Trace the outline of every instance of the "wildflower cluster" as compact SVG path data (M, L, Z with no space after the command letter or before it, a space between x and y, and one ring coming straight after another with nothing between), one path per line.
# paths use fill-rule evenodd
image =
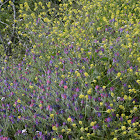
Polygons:
M50 139L55 140L64 139L111 139L115 140L120 139L140 139L140 90L140 48L139 29L140 25L139 18L139 1L133 0L127 1L109 0L111 1L81 0L77 1L70 0L61 2L58 8L53 8L51 2L44 4L41 2L35 3L33 12L28 5L28 1L21 5L19 17L23 18L23 21L17 22L19 33L27 37L32 45L31 49L26 49L26 53L24 58L19 64L7 62L7 56L2 62L0 70L0 100L0 135L11 138L22 139L26 136L27 139L41 139L45 140ZM49 11L50 17L46 16Z

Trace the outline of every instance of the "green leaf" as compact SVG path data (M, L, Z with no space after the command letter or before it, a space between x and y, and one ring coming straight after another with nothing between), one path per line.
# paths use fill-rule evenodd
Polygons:
M108 61L108 58L107 57L103 57L102 59L101 57L101 60L106 61Z

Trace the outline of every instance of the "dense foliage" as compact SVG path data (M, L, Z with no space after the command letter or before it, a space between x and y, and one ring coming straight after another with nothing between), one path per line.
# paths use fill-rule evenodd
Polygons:
M26 1L24 0L1 0L0 3L0 28L1 26L0 33L0 54L1 56L5 55L10 56L13 56L9 58L19 58L15 60L21 59L25 53L26 48L30 48L30 44L26 35L19 35L17 30L19 27L17 24L18 21L22 20L20 16L19 17L21 10L20 11L21 5L25 5L26 7ZM34 3L38 2L38 0L29 0L28 3L29 11L33 11L36 13L40 12L40 10L34 10L35 6ZM52 4L53 7L57 7L61 2L60 2L56 0L51 0ZM47 2L50 0L40 0L41 3L45 5L45 2ZM47 6L44 7L47 9Z
M20 39L18 43L26 49L24 57L18 64L13 60L9 60L8 56L1 58L0 69L0 133L1 139L5 139L20 140L24 139L35 140L77 140L81 139L110 140L136 140L140 139L140 40L139 36L140 24L139 18L140 2L136 0L113 0L107 1L97 0L81 0L77 1L69 0L59 0L60 3L54 7L53 3L49 1L46 3L43 1L34 2L30 7L28 1L20 5L18 19L15 19L16 25L16 32Z

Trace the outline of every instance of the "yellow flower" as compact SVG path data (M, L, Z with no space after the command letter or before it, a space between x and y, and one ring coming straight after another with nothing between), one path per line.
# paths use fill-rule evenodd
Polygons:
M126 114L121 114L122 117L126 116L124 115Z
M32 89L34 87L30 85L29 88Z
M35 80L38 80L38 77L35 77Z
M140 85L140 80L135 81Z
M82 126L80 130L81 130L82 133L84 130L84 128Z
M124 100L127 100L128 96L127 98L127 95L124 95Z
M88 100L88 95L85 95L86 100Z
M81 76L79 72L77 73L77 77L80 77Z
M42 2L37 3L41 6L42 4Z
M51 6L51 2L48 2L47 7L50 8Z
M10 83L10 86L13 86L13 83Z
M92 64L90 65L91 69L94 65Z
M97 76L97 79L100 80L101 76Z
M133 98L130 96L127 98L130 100Z
M60 76L63 78L65 78L65 76L63 75Z
M70 118L67 119L68 122L72 122L72 119Z
M42 106L42 104L39 104L40 109Z
M87 78L89 75L86 71L84 74Z
M82 53L84 50L82 47L81 49Z
M19 103L21 103L21 100L19 99L16 101Z
M130 118L127 116L126 116L125 115L126 119Z
M134 107L133 110L136 111L137 111L137 107Z
M109 109L105 112L110 113L111 111L111 109Z
M50 117L53 118L54 118L54 114L50 114Z
M93 54L91 53L93 52L88 52L89 55Z
M54 126L51 128L55 131L58 129L56 128L58 127Z
M83 66L82 69L85 69L85 66Z
M95 122L91 122L90 125L90 126L94 126L96 124L96 120Z
M82 98L83 100L84 96L82 93L81 95L79 95L80 100Z
M21 119L21 116L18 116L18 119Z
M123 105L119 105L120 110L121 109L124 109L124 106Z
M139 57L137 59L140 63L140 57Z
M65 132L65 129L62 129L61 132Z
M76 124L72 124L73 127L76 127Z
M127 132L125 131L121 134L125 135Z
M88 131L88 127L86 127L85 130Z
M114 93L111 92L111 96L114 97Z
M111 135L114 135L116 133L112 132L111 131Z
M90 88L87 92L87 94L91 94L92 92L92 88Z
M67 133L70 133L71 131L71 129L67 129Z
M38 57L41 59L42 59L42 56Z
M126 127L124 126L121 127L122 130L126 130Z
M82 125L82 121L79 121L79 124Z
M117 72L117 77L120 77L121 75L120 71L118 74Z
M46 18L44 18L44 22L49 22L49 20L46 16Z
M104 105L103 104L103 102L100 102L100 106Z
M90 133L87 133L87 137L91 136L90 135Z

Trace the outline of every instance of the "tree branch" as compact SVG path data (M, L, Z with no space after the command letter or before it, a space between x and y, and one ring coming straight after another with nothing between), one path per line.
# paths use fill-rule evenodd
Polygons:
M5 24L3 25L9 26L9 25L5 23L0 20L0 23Z
M14 14L13 12L13 16L14 21L13 28L13 35L15 33L15 29L16 25L15 21L16 17L16 11L14 3L14 0L13 0L13 4L12 5Z
M2 5L1 3L0 8L1 10L1 7L9 1L10 0L5 1Z

